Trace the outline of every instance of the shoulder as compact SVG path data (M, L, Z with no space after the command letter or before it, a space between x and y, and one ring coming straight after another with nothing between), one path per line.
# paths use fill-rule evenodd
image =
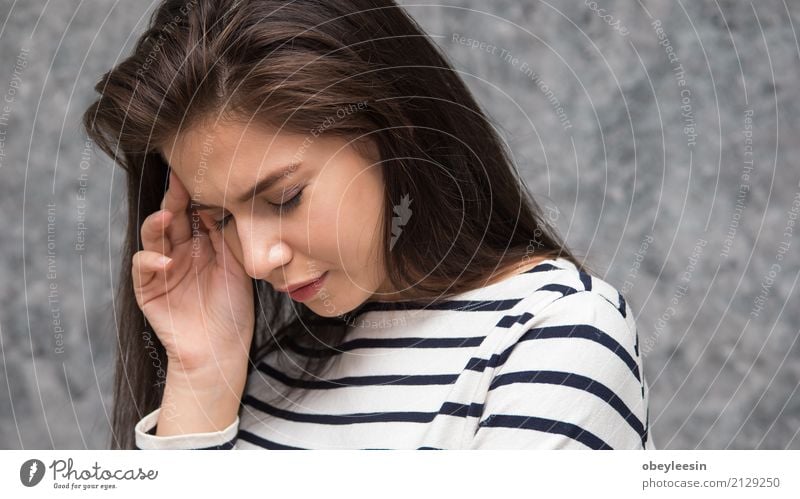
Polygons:
M534 279L527 277L525 295L495 328L487 391L483 409L472 445L476 447L581 448L642 448L647 440L647 403L638 348L636 328L630 308L618 290L604 280L580 271L571 263L560 260L544 262L530 271L538 276Z
M561 258L546 261L525 273L534 276L528 284L527 291L516 308L528 313L526 322L530 326L549 326L586 325L608 332L626 342L635 344L636 326L632 310L622 294L617 288L603 279L580 270L570 261Z
M496 366L500 372L523 371L535 366L547 366L548 370L577 373L592 379L602 378L610 385L625 385L638 390L642 381L642 373L637 330L632 310L623 296L614 286L602 279L579 270L571 262L560 259L544 262L529 272L539 275L528 282L525 294L513 310L504 317L494 332L500 336L495 342L501 365Z

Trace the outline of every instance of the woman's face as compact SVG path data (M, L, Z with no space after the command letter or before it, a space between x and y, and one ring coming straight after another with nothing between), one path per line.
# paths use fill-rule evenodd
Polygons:
M220 123L199 125L181 132L162 146L161 153L188 191L200 220L211 231L221 222L224 239L237 260L252 278L266 281L280 291L325 275L321 284L291 297L304 303L318 315L332 317L352 310L367 300L386 292L386 270L381 257L384 184L376 148L369 143L370 158L362 157L348 140L330 136L293 134L250 124Z

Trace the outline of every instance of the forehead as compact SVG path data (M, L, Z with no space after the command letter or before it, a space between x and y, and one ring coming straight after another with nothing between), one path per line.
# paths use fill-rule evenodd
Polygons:
M377 150L368 139L370 158L364 158L362 147L354 147L350 139L333 135L329 136L306 134L274 129L260 124L229 122L219 123L205 122L179 132L163 143L160 151L165 161L174 171L189 191L192 198L207 205L221 205L243 197L248 190L252 199L254 188L264 185L258 192L279 189L297 175L310 176L325 170L337 179L325 178L329 181L345 182L350 177L357 175L361 168L375 162L378 156ZM279 182L269 182L269 177L278 176L279 172L286 172L279 176Z
M204 124L183 130L164 142L160 150L162 157L184 185L193 201L207 209L234 204L253 197L255 187L264 192L278 189L300 171L299 164L304 158L297 151L304 138L295 134L278 133L262 126L234 123L220 123L212 125Z
M227 170L246 165L248 170L256 171L273 159L285 160L287 155L295 154L303 140L302 136L285 132L278 132L261 125L231 122L217 123L204 123L180 131L164 142L159 149L164 159L178 174L189 174L200 168L214 166L217 170L222 169Z

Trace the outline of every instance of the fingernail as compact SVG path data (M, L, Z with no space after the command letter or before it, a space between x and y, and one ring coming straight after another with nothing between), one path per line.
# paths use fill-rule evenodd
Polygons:
M165 266L171 262L173 260L170 258L165 256L161 256L159 259L159 263L161 266Z

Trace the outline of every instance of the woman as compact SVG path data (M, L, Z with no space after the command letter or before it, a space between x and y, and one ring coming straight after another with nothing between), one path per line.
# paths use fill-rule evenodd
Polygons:
M424 32L394 2L381 0L295 1L167 0L159 6L131 56L106 73L96 87L101 96L83 115L88 134L127 172L129 220L119 298L122 309L115 389L112 448L651 448L647 425L647 386L642 375L634 319L624 299L612 286L589 274L557 237L520 181L498 136L461 80Z

